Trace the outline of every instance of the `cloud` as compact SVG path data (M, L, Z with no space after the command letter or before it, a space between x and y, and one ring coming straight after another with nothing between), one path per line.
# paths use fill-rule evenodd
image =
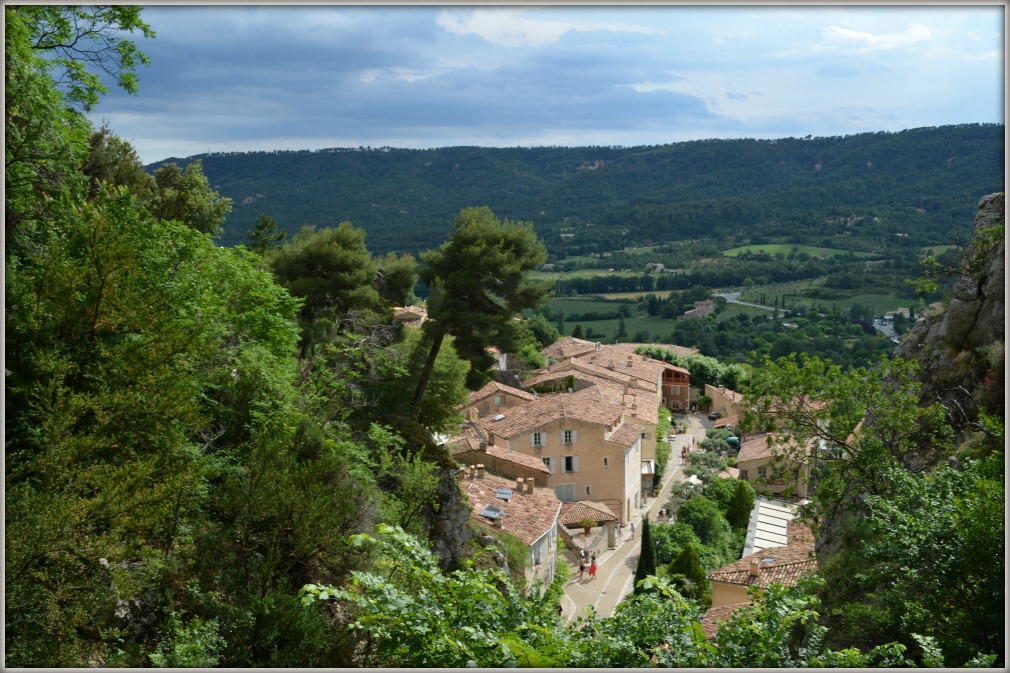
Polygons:
M836 26L830 26L824 29L824 41L821 46L849 49L861 53L901 49L928 42L933 36L932 31L925 25L914 23L907 26L905 30L898 32L875 34L853 30Z
M465 11L446 9L439 13L437 21L438 25L454 35L475 35L492 44L509 47L539 47L554 43L570 32L585 32L606 31L622 33L657 34L661 31L643 26L621 22L613 23L575 21L571 19L557 20L532 18L539 10L527 8L518 9L497 7L491 7Z

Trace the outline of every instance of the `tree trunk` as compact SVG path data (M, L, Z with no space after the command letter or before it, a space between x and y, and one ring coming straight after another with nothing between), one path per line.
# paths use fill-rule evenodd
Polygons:
M445 332L440 330L432 339L432 344L414 394L413 405L413 412L415 420L418 417L420 404L423 399L425 391L431 377L436 359L440 349L441 344L445 336Z

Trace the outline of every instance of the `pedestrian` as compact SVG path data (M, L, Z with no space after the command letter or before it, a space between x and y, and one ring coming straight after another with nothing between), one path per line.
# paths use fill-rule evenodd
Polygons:
M590 579L595 579L598 566L594 560L589 567L589 573Z
M596 562L596 556L597 556L595 551L593 551L591 555L591 561L594 565Z
M622 532L622 526L620 522L619 521L616 525L616 530L618 542L621 538Z
M561 603L560 602L557 604L556 611L558 616L561 617L563 613L563 608Z
M579 579L580 583L583 580L586 568L586 566L584 561L580 561L579 570Z
M631 539L634 539L635 535L635 526L634 522L630 522L630 527Z

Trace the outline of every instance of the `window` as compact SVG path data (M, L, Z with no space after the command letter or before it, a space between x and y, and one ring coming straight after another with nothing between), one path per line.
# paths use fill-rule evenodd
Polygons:
M758 474L759 478L763 479L767 477L767 468L763 466L762 466L758 468Z
M545 457L541 460L549 470L551 474L555 474L556 466L555 458L551 457Z
M625 451L625 463L626 467L630 465L631 447L628 447Z
M740 472L740 479L744 480L748 480L748 471L745 469L741 469Z
M603 465L604 467L608 467L609 465L609 458L607 457L603 457Z
M531 446L536 447L541 447L545 446L545 433L541 432L533 432L530 436L530 440Z
M566 484L559 484L555 486L556 497L563 502L575 501L575 487L574 483L568 483Z
M647 438L647 434L646 432L642 432L641 434L641 438L642 440L646 440Z
M679 396L681 393L680 386L672 386L671 389L671 394L675 396Z
M503 397L500 395L495 395L493 399L493 403L496 405L502 405L503 403Z
M572 430L563 430L561 434L561 440L562 444L567 445L574 444L576 439L576 432Z
M586 485L585 488L585 495L589 496L590 494L591 496L591 487L588 485Z
M562 464L562 473L574 473L578 471L578 456L564 456Z

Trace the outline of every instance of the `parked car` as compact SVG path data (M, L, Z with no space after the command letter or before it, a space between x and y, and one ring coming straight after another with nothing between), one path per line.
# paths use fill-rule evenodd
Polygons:
M708 414L708 418L711 420L715 420L719 419L721 416L720 412L713 411Z

